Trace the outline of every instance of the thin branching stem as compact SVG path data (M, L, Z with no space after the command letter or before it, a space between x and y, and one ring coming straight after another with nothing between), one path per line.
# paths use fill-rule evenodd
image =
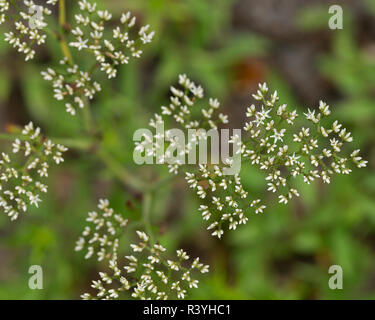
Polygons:
M70 64L73 64L73 59L69 48L67 44L65 33L66 29L66 4L65 0L59 0L59 23L61 31L59 37L59 41L62 51L64 55L68 60Z
M154 243L154 237L152 229L152 225L150 219L151 210L152 198L152 192L148 191L143 194L142 205L142 216L145 226L146 231L150 237L151 243Z
M92 140L88 138L81 139L73 138L65 138L51 137L50 139L52 142L66 146L66 147L81 150L88 150L92 148L95 144L96 143ZM0 140L13 140L18 139L22 141L26 140L30 139L26 136L21 134L1 133L0 134Z
M124 185L129 187L135 190L140 192L144 192L147 188L145 184L135 176L127 170L110 155L107 151L102 148L98 151L98 155L101 160L109 169Z

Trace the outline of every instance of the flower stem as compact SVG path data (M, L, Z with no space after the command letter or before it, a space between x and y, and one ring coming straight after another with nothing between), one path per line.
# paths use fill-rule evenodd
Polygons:
M87 98L86 101L84 108L82 110L84 123L86 131L91 135L95 135L97 133L95 129L95 125L93 116L91 112L90 105L90 104Z
M82 150L88 150L92 148L94 146L95 142L89 139L80 139L60 138L51 138L51 141L55 143L61 144L69 148L77 149Z
M59 41L60 43L61 49L64 55L68 60L70 64L73 64L73 59L68 46L67 43L65 35L66 25L66 5L65 0L59 0L59 24L61 29L61 33L59 37Z
M151 208L152 200L152 196L151 192L146 192L143 194L142 205L142 216L147 234L150 236L151 243L154 243L154 236L152 230L152 225L150 219Z
M65 0L59 0L59 23L62 27L66 22L66 7Z
M110 155L106 150L100 149L98 152L98 156L102 161L112 172L125 186L128 186L135 190L140 192L144 192L148 187L140 180L127 170Z
M53 137L49 139L54 143L61 144L69 148L77 149L82 150L88 150L94 145L94 141L87 139L64 138L53 138ZM0 133L0 140L13 140L17 139L22 140L30 140L28 139L30 138L20 134L16 134Z

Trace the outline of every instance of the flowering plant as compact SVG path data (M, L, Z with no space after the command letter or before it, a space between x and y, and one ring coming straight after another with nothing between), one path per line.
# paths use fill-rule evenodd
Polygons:
M268 96L269 88L265 83L259 85L259 90L252 97L262 105L258 110L254 104L247 108L246 117L251 120L246 122L243 129L246 134L243 140L239 135L233 135L228 142L235 146L236 153L244 158L241 162L245 164L249 163L265 173L265 189L274 193L279 192L279 202L287 204L289 200L300 195L293 182L301 178L307 185L319 178L325 183L330 183L332 176L336 174L349 174L352 170L349 165L359 168L364 168L368 164L359 154L358 149L351 152L349 156L343 156L345 143L353 142L352 134L336 120L330 123L329 118L331 112L327 104L320 101L318 112L309 110L304 115L308 126L310 122L313 128L296 125L298 114L296 110L288 110L287 105L279 103L277 90ZM266 207L260 199L249 199L249 192L242 186L240 174L226 175L224 170L234 164L228 159L220 165L199 164L193 172L189 167L185 169L186 180L190 187L195 190L199 198L207 202L199 207L204 220L210 222L207 228L214 236L221 238L224 233L224 228L235 230L239 225L248 223L249 212L262 213ZM190 116L189 106L193 107L196 97L203 98L203 89L182 75L179 82L195 95L192 100L181 91L171 87L172 96L169 108L162 105L162 115L157 115L149 122L152 127L163 121L163 115L171 116L186 129L196 128L193 141L209 139L205 131L200 131L206 122L212 128L217 128L217 121L213 120L213 114L220 105L217 99L209 99L209 110L202 109L203 120L186 122L185 118ZM135 146L139 150L156 156L161 146L156 135L152 141L145 134L145 139ZM195 145L189 142L186 147L182 146L183 155L188 154ZM170 171L176 174L181 164L177 162L169 165ZM218 117L221 123L228 124L228 118L220 113ZM161 159L166 163L171 155L166 152ZM172 139L170 144L177 144L180 142Z

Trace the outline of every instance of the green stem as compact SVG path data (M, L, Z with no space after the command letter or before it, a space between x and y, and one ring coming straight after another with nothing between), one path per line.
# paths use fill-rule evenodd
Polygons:
M152 196L151 192L146 192L143 194L142 205L142 216L147 234L150 236L150 240L153 245L154 242L154 236L152 230L152 225L150 219L151 208L152 200Z
M59 23L61 31L61 33L59 39L60 44L63 54L68 60L70 64L73 64L73 59L68 45L66 39L65 35L66 19L66 7L65 0L59 0Z
M89 150L94 146L95 142L89 139L79 139L61 138L51 138L51 141L58 144L61 144L69 148L77 149L82 150Z
M26 140L26 137L22 136L23 135L14 134L0 133L0 140L14 140L18 138L18 139L22 140Z
M98 156L102 161L112 172L125 186L128 186L139 192L143 192L147 190L147 186L140 180L127 170L110 155L106 150L100 149L98 152Z
M59 138L55 137L50 139L53 143L61 144L69 148L77 149L82 150L89 150L94 145L94 141L93 141L89 139L85 139L63 138ZM24 141L29 140L30 138L26 136L19 134L14 134L0 133L0 140L13 140L18 139Z
M59 0L59 23L62 27L66 22L66 7L65 0Z
M151 191L155 191L167 184L176 177L174 176L176 175L170 174L168 176L164 177L157 181L153 184L151 185L150 189Z
M82 110L83 114L83 118L86 131L91 135L95 135L96 133L95 125L93 117L91 112L90 105L90 104L87 98L84 108Z

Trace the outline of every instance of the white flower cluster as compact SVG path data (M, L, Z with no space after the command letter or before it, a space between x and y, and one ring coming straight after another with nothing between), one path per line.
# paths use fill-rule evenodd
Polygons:
M54 98L60 101L65 101L65 107L67 112L72 115L76 114L77 109L81 109L85 107L86 101L94 98L95 94L101 90L101 85L97 82L92 80L92 77L90 73L79 69L78 65L69 65L67 58L60 61L60 65L65 68L64 72L59 72L49 67L47 71L43 71L42 75L45 80L51 81L54 89Z
M90 225L86 226L81 236L76 243L75 251L80 251L86 248L87 252L84 259L88 259L96 253L98 261L111 258L117 251L119 239L128 223L128 220L123 218L121 214L115 214L113 209L109 207L109 201L106 199L100 199L99 201L98 208L102 211L99 214L94 211L89 213L86 221L90 223Z
M185 251L181 250L177 250L177 257L173 260L168 259L165 255L166 249L160 244L151 245L149 237L145 232L137 231L140 243L131 245L133 254L125 257L128 262L123 268L119 266L117 255L113 256L109 263L110 273L99 272L100 279L92 282L92 287L98 291L95 297L88 293L86 293L81 296L84 300L96 299L111 300L120 298L121 293L127 293L131 298L144 300L149 299L155 300L180 299L184 299L189 289L198 288L198 280L194 279L192 273L196 271L203 274L209 272L209 267L201 263L198 257L191 264L187 264L189 257ZM127 275L124 275L124 269Z
M260 199L252 200L248 200L248 192L244 190L239 175L230 176L223 174L223 170L218 166L209 167L206 165L200 165L199 173L195 174L190 172L186 172L186 179L190 187L194 189L199 197L207 201L207 205L201 205L199 209L201 211L203 219L210 223L206 230L211 230L213 236L220 238L223 236L225 227L229 230L236 230L239 225L247 223L248 219L249 211L255 211L255 214L262 213L266 206L262 204Z
M279 202L286 204L293 196L299 196L299 193L292 184L292 180L302 176L304 182L309 184L319 177L324 183L330 183L333 174L348 174L352 171L348 166L349 159L359 168L366 166L367 162L358 156L359 150L354 151L349 158L341 155L344 143L349 143L353 141L351 133L336 121L329 123L329 119L325 119L331 114L328 104L321 101L318 110L310 111L304 114L306 118L313 125L301 128L297 133L294 129L294 122L298 115L296 110L289 111L286 104L278 104L279 98L276 91L270 95L267 84L260 84L258 92L252 96L262 103L260 111L253 104L247 110L246 116L251 120L245 124L244 130L249 133L248 140L243 143L245 147L242 150L243 155L250 160L251 164L255 165L266 172L267 190L274 192L279 192Z
M293 180L300 177L307 185L319 177L324 183L330 183L333 174L349 174L352 170L347 166L350 161L358 168L365 167L368 163L359 156L359 150L353 151L349 157L342 156L343 144L352 142L351 134L337 121L329 122L330 109L326 103L320 101L319 110L310 111L304 114L307 120L312 123L312 127L305 126L298 131L294 131L295 121L298 115L296 110L287 110L287 104L278 104L279 98L276 92L269 94L267 84L260 84L258 92L252 96L263 104L258 110L253 104L247 110L246 115L250 120L244 125L244 130L247 134L242 142L238 136L232 136L229 142L236 145L238 151L243 157L242 163L248 162L266 172L267 191L279 192L279 202L287 204L289 200L295 196L299 196L299 192L292 184ZM238 175L228 176L223 174L223 169L228 163L214 166L200 165L198 172L186 172L186 180L190 186L205 203L199 207L204 220L210 221L208 228L214 236L221 238L224 233L224 229L235 230L239 224L246 224L251 207L256 213L262 213L266 206L262 204L260 199L248 200L248 192L243 188Z
M6 153L2 153L2 158L0 161L0 205L12 221L18 218L19 214L27 211L29 204L38 207L39 202L41 202L40 193L47 193L47 186L41 182L41 179L48 177L48 170L52 161L58 164L64 161L62 154L68 150L60 144L55 145L53 142L40 135L40 128L34 128L32 121L22 129L22 137L16 139L13 143L13 153L19 156L21 164L16 161L12 161L10 156Z
M156 157L159 165L167 162L170 172L177 174L180 166L184 164L188 155L195 149L200 140L207 140L207 130L212 129L217 129L219 124L226 124L228 121L228 117L222 113L216 114L220 104L217 99L210 98L208 101L208 108L201 107L199 115L195 114L198 105L204 97L204 92L202 87L196 84L184 74L179 76L179 87L177 88L172 86L169 106L161 106L162 114L155 114L149 123L151 127L156 128L160 125L164 127L167 119L173 122L184 129L189 130L187 143L181 141L175 135L175 130L166 130L151 137L144 133L144 141L136 143L136 150L151 157ZM171 149L177 150L181 153L176 161ZM169 145L163 145L165 141ZM185 161L179 160L184 159Z
M0 25L3 24L6 20L6 12L9 11L10 6L9 1L5 0L0 0Z
M33 59L35 55L34 44L39 45L44 44L47 36L43 30L48 25L44 19L45 15L51 15L52 11L46 6L37 5L31 0L23 0L22 12L18 6L16 6L17 13L14 22L15 30L5 33L5 40L20 52L24 53L26 61ZM11 17L11 14L9 13L12 1L0 0L0 25L6 21ZM58 0L48 0L45 5L55 5Z
M131 58L140 58L142 54L141 46L151 42L155 32L150 32L148 25L142 27L137 31L135 30L136 18L131 16L130 12L122 14L120 21L122 25L111 28L110 33L106 33L112 22L112 14L107 11L97 9L97 5L86 0L78 1L80 13L75 15L75 20L76 24L72 29L71 33L75 39L69 42L69 46L85 53L92 58L92 66L86 70L75 64L71 64L66 58L59 63L64 66L63 70L54 70L50 68L42 74L45 80L51 81L55 92L54 97L58 100L64 101L67 112L72 115L76 115L76 110L85 106L87 99L92 100L96 93L101 91L101 85L92 79L94 71L99 67L101 71L105 72L109 79L116 77L117 71L119 65L128 64Z
M220 104L217 99L210 98L208 102L208 108L201 108L199 117L192 113L192 110L199 100L204 99L204 89L199 85L197 85L184 74L179 75L179 88L171 87L171 93L169 106L161 106L161 114L155 114L154 118L150 120L150 126L156 128L157 124L166 120L162 117L165 116L172 117L176 123L180 124L184 129L201 129L206 127L216 129L219 123L228 123L228 116L221 114L216 114Z
M82 13L75 15L77 26L71 31L76 40L69 43L70 46L87 52L93 55L100 66L101 70L105 72L109 78L114 78L117 73L116 67L121 64L128 64L130 57L140 58L142 54L141 45L146 44L151 42L155 32L148 32L149 25L141 27L136 37L132 38L131 33L136 23L136 17L132 17L130 11L121 15L121 27L117 26L112 30L111 41L104 36L106 29L105 25L110 23L113 15L106 10L97 10L97 3L91 3L86 0L83 0L78 3Z

